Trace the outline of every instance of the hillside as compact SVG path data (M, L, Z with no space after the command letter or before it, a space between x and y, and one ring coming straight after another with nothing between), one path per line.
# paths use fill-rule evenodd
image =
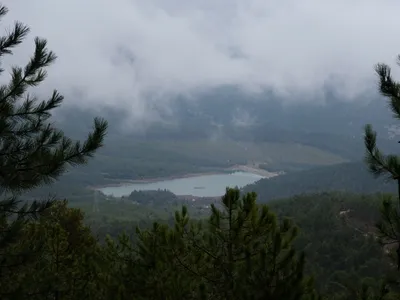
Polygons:
M311 195L298 196L271 202L268 206L281 218L286 216L292 219L300 228L300 233L296 241L297 247L306 253L309 271L316 275L318 288L330 294L340 292L344 284L356 285L359 280L364 277L379 278L391 269L388 259L384 257L382 249L371 234L375 229L375 224L379 218L379 206L381 201L379 195L371 195L367 196L348 193L331 192Z
M277 169L283 164L287 165L294 164L305 164L314 166L335 164L345 162L344 158L331 152L293 142L238 142L228 139L209 140L205 139L150 141L124 139L120 138L108 144L85 170L102 174L111 179L131 179L164 177L180 175L191 173L212 171L250 162L263 162Z
M268 179L263 179L251 185L246 186L244 189L245 192L254 191L258 194L261 202L267 202L273 199L284 198L304 193L311 193L333 191L344 191L367 194L378 192L383 192L394 193L396 189L394 182L386 182L383 178L375 179L369 172L363 162L352 162L329 166L320 167L307 170L293 172Z
M232 166L256 162L266 166L267 170L289 170L301 167L309 167L342 163L347 161L340 156L311 146L307 146L296 143L270 142L237 142L229 140L153 141L133 141L129 139L117 138L110 141L88 165L79 167L64 175L57 182L52 185L29 191L30 197L41 197L56 193L61 197L75 197L80 194L88 194L84 189L89 186L102 185L116 181L167 177L172 176L183 176L190 173L221 172Z
M322 292L327 293L340 292L335 282L344 283L350 281L354 283L364 277L379 278L391 269L389 261L383 254L382 250L377 241L368 233L373 233L375 223L379 218L379 207L381 200L379 195L359 195L350 193L334 192L302 195L269 202L268 206L278 217L281 221L285 218L290 218L299 227L300 231L295 243L297 250L305 250L308 273L315 275L317 288ZM133 236L135 226L139 224L142 228L152 226L152 222L159 220L163 223L173 224L172 218L174 210L180 210L181 204L186 204L193 219L208 217L210 210L200 212L203 203L195 203L181 202L171 193L159 191L160 192L137 192L122 200L111 201L102 199L99 203L99 212L93 212L91 206L84 202L73 204L86 212L86 220L102 240L108 234L115 236L126 229Z

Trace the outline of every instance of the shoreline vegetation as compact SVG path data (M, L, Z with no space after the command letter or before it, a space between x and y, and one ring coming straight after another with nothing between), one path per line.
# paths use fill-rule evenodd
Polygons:
M284 174L281 172L271 172L264 169L259 168L256 164L252 165L248 164L249 165L235 165L231 167L224 169L214 171L206 172L191 173L161 177L141 179L129 180L113 180L116 182L97 186L88 186L89 189L93 190L97 190L108 187L119 187L131 184L144 183L151 183L172 180L188 178L196 177L201 176L218 175L237 172L243 172L252 173L261 176L265 178L270 178Z

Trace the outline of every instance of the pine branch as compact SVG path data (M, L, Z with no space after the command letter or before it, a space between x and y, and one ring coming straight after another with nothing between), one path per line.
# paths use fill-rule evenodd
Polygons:
M5 36L0 37L0 57L5 55L6 54L12 54L12 53L11 49L17 46L22 43L23 39L26 37L30 30L29 27L28 27L20 22L15 22L13 30L10 32ZM8 10L5 6L1 5L0 6L0 19L5 16L8 12Z
M376 132L372 131L372 126L368 124L365 127L364 143L366 148L365 162L366 162L372 174L376 176L379 176L385 173L389 173L392 179L398 179L400 172L400 161L398 157L392 155L386 156L377 148L376 143Z
M57 179L70 166L85 164L103 144L107 128L107 121L98 118L94 119L94 128L83 142L74 141L64 135L62 131L56 128L48 121L53 110L62 104L63 98L55 89L49 99L41 101L27 92L30 87L35 87L44 81L47 75L46 68L56 60L56 55L47 49L47 40L36 37L34 53L24 67L15 66L11 68L11 79L8 84L0 85L0 195L11 194L10 198L0 201L0 274L0 284L3 288L3 280L8 273L5 269L14 264L27 263L25 253L18 253L22 261L17 261L8 253L13 251L20 246L25 246L23 233L30 228L28 222L31 218L36 218L51 207L54 201L34 201L30 205L21 203L16 197L19 193L50 182ZM7 54L12 54L12 49L20 44L29 32L29 28L21 23L16 21L12 30L0 38L0 59ZM8 9L0 4L0 18L7 14ZM40 236L35 236L35 247L39 247L42 242ZM28 249L29 255L36 255L33 249Z
M375 71L379 78L379 90L382 95L390 99L389 104L395 118L400 119L400 84L394 81L391 75L391 71L390 67L385 64L377 64L375 67Z
M94 122L94 131L89 134L83 145L78 142L74 143L68 138L63 136L62 132L53 130L53 135L46 140L47 134L35 141L29 140L25 148L29 148L29 145L37 144L30 153L25 153L17 159L11 159L5 162L0 170L0 184L9 189L13 189L18 190L35 187L43 182L48 183L50 178L55 178L64 172L67 165L78 165L86 163L88 159L92 157L97 149L102 146L107 127L107 122L97 117Z

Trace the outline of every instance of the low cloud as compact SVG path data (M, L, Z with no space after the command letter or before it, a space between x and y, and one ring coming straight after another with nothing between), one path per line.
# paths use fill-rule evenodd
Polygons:
M11 10L3 22L3 26L10 26L14 20L20 20L31 27L31 35L15 52L14 57L7 57L6 64L26 62L33 49L33 37L38 36L47 38L50 49L55 51L59 58L49 71L49 79L39 88L39 93L48 93L55 87L66 96L66 103L80 106L84 108L109 106L123 109L131 115L133 120L154 119L159 115L154 108L170 114L168 102L177 95L189 95L193 92L223 85L237 85L250 92L255 92L265 88L270 88L290 101L299 101L296 95L318 95L324 87L334 85L345 99L352 99L376 87L373 69L374 64L382 61L394 65L396 57L400 51L399 20L400 1L396 0L335 0L273 0L185 0L116 0L112 1L98 0L58 0L6 0L2 2Z

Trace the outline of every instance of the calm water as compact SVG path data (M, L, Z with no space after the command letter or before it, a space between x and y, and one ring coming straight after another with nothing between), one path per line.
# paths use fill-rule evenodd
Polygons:
M255 182L263 178L263 176L251 173L243 172L236 172L229 174L205 175L187 178L175 179L149 183L137 183L116 187L109 187L98 189L106 195L111 195L118 197L129 195L132 191L136 190L140 191L149 190L165 189L170 191L177 195L190 195L202 197L213 197L222 196L225 192L226 187L233 187L237 186L241 188L247 185Z

